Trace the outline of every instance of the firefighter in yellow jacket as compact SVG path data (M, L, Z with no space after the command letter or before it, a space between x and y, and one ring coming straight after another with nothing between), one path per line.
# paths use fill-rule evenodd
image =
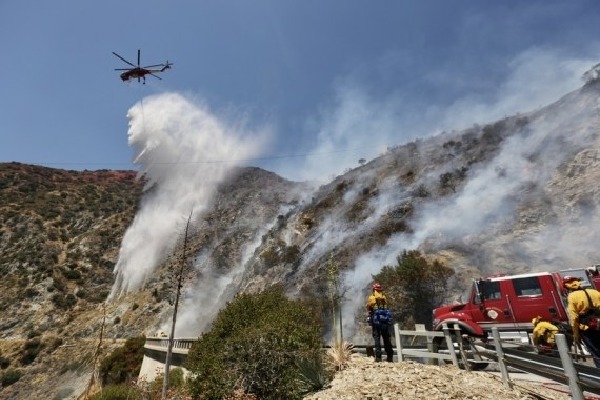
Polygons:
M590 288L584 289L581 285L580 277L568 276L563 277L563 285L568 292L567 303L567 309L575 343L583 343L592 356L596 367L600 369L600 292Z
M375 355L375 362L382 362L382 357L381 338L383 341L387 362L393 362L393 349L390 336L390 329L392 322L391 313L387 307L386 298L383 292L382 286L378 283L372 284L372 293L367 300L366 306L369 316L369 323L372 327L372 334L374 339Z
M559 328L553 324L547 321L543 321L541 316L536 316L532 321L533 326L532 339L533 343L537 348L540 353L546 353L556 349L555 335L559 332Z

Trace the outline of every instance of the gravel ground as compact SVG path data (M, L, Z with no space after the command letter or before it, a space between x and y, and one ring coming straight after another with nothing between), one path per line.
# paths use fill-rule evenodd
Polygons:
M354 354L348 368L336 374L329 388L307 396L304 400L395 400L410 399L445 400L452 399L469 400L492 399L523 400L540 399L528 393L528 389L548 400L567 400L571 399L564 386L532 381L514 380L515 384L512 389L505 387L500 378L488 372L469 372L450 366L436 366L419 364L410 361L399 363L375 363L372 357Z

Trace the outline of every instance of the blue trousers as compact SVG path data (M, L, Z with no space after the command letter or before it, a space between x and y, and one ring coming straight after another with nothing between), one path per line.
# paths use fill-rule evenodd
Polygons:
M383 340L383 345L387 357L385 361L392 362L393 360L393 348L391 343L390 332L390 325L386 324L374 323L372 327L374 332L372 334L374 339L375 361L382 361L382 351L381 340Z
M586 330L584 331L580 331L581 340L593 358L594 363L597 368L600 368L600 331L596 330Z

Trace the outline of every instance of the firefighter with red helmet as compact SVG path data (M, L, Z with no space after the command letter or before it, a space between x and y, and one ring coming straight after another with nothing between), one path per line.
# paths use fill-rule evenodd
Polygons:
M375 355L375 362L382 362L382 356L381 339L383 342L387 362L393 362L393 348L391 343L390 330L392 319L391 311L388 309L386 299L382 287L379 283L372 284L372 293L367 300L366 306L369 316L369 323L372 327L372 334L374 339Z
M550 322L542 320L542 316L538 316L532 319L533 328L532 337L532 341L537 350L540 354L549 353L556 349L555 335L559 332L559 328Z
M583 343L592 356L596 367L600 368L600 292L594 289L589 288L585 289L581 286L581 279L573 276L565 276L563 279L563 286L568 291L567 304L567 309L575 343Z

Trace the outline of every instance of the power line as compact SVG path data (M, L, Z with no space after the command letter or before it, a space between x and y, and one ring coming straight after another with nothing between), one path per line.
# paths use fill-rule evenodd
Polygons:
M359 151L363 151L367 149L377 148L382 146L364 146L359 148L355 148L325 152L311 152L295 154L288 154L259 157L243 159L217 160L189 161L173 161L151 162L151 165L175 165L188 164L192 165L197 164L208 164L231 163L244 163L258 161L265 161L278 159L295 158L319 156L325 156L335 154L349 153ZM90 166L113 165L138 165L132 162L45 162L41 163L37 162L32 162L29 164L50 166L53 165L76 166Z

